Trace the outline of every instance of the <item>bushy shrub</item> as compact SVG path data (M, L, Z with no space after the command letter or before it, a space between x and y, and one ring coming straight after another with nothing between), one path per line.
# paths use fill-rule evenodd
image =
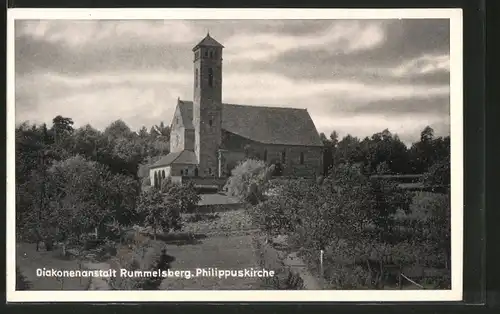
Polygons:
M266 185L271 178L274 170L272 165L269 167L265 162L253 159L248 159L239 163L233 170L224 188L228 193L230 195L255 204L262 199L263 194L266 188Z
M156 238L156 234L160 230L167 232L171 230L180 230L182 226L180 213L181 209L179 203L179 199L174 195L164 195L159 189L152 189L147 191L143 191L140 196L137 210L144 224L153 228L154 237Z
M166 196L168 198L177 203L177 205L181 213L194 212L201 198L196 191L194 183L190 180L188 183L178 184L174 184L166 180L162 186L161 190Z

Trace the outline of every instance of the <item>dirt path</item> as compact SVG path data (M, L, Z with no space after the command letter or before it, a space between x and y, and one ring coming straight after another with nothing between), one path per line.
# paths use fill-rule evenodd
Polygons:
M322 285L317 278L312 275L309 271L305 262L299 257L298 257L296 252L290 253L284 261L285 265L290 267L291 271L299 274L302 279L304 284L304 288L307 290L321 290L323 289Z

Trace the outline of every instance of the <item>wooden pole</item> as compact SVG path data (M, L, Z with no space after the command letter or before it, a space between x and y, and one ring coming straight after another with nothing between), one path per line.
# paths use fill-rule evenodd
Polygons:
M324 276L324 269L323 264L324 254L324 250L320 250L320 270L321 278L325 277Z

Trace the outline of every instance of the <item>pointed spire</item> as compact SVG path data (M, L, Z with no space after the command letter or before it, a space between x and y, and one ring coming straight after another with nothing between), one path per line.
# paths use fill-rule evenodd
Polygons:
M193 51L197 49L198 47L203 46L207 47L208 46L224 48L224 46L222 45L210 36L209 30L207 27L207 34L204 39L197 44L193 49Z

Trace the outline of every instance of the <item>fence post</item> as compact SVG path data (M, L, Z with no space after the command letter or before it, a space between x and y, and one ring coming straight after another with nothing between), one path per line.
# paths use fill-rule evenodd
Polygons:
M324 250L320 250L320 269L321 279L323 279L324 275L323 259L324 257Z

